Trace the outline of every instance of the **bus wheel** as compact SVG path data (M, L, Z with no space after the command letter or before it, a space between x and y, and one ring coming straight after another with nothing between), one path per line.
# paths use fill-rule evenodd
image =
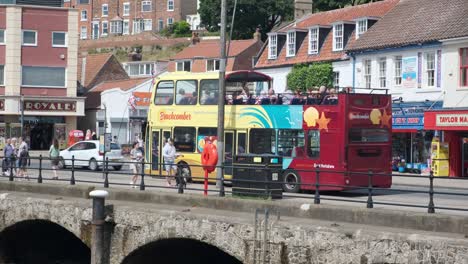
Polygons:
M286 192L294 193L298 193L300 190L300 186L301 180L299 175L297 172L290 170L289 170L285 172L283 176L283 190Z
M178 165L178 169L180 170L181 174L182 175L186 182L190 183L192 182L191 171L189 165L184 162L180 162Z

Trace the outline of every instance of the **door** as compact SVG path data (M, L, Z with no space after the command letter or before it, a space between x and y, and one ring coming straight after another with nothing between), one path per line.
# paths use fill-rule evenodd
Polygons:
M232 165L233 161L233 157L235 148L234 149L235 144L234 139L235 132L233 131L226 131L224 137L225 137L224 156L224 162L225 166L224 173L226 175L232 175L233 171Z
M462 138L462 163L461 161L462 167L462 177L468 177L468 138L466 137L464 138Z
M161 171L159 166L160 160L160 152L161 154L160 147L161 143L160 142L160 134L161 136L160 130L153 130L151 134L151 174L153 174L160 175Z
M98 39L99 37L99 22L93 22L92 27L92 38L94 39Z

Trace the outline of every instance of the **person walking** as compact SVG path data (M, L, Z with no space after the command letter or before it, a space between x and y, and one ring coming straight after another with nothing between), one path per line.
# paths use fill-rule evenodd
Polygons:
M49 151L49 158L50 156L52 168L54 175L53 179L58 180L57 172L59 160L60 151L59 150L59 144L57 139L55 138L54 137L53 143L50 148Z
M91 140L92 138L92 134L90 129L89 129L86 131L85 140Z
M166 181L167 179L167 185L169 186L173 186L171 181L173 176L172 171L176 172L177 171L177 167L175 164L175 160L177 156L179 156L176 152L176 150L173 144L173 139L169 138L166 143L163 149L163 155L165 167L167 174Z
M141 162L143 158L143 154L140 150L138 142L133 142L133 147L130 153L130 155L132 162L130 166L133 172L133 176L131 181L130 183L132 186L132 188L136 188L136 186L138 179L139 174L141 171Z
M12 168L13 164L12 165L13 159L12 161L12 156L14 156L14 149L12 145L11 144L11 140L9 137L6 141L6 145L5 146L4 151L5 167L6 165L5 171L6 169L5 173L8 177L12 172Z
M27 142L26 142L22 136L20 137L19 138L20 144L18 148L18 154L17 152L18 162L18 176L26 179L29 180L29 178L27 174L27 169L26 169L28 161L29 155L29 151Z

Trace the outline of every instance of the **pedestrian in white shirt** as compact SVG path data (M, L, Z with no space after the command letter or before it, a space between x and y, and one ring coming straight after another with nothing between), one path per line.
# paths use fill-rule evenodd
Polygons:
M172 186L172 182L171 181L173 176L172 171L176 172L177 171L177 167L175 163L175 159L179 156L176 152L176 150L173 144L173 139L169 138L163 149L163 153L164 163L167 174L166 181L167 179L167 184L168 186Z

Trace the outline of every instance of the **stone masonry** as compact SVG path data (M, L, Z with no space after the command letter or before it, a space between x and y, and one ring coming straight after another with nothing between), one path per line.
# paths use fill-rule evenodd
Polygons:
M399 229L381 228L328 222L287 217L281 219L272 226L269 245L271 263L280 264L317 263L356 263L361 264L374 263L427 263L464 264L468 263L468 240L459 234L446 234ZM106 201L110 205L106 221L113 229L110 238L110 263L119 263L133 251L150 242L167 238L191 238L213 245L237 258L247 264L252 264L254 222L252 213L233 212L202 208L194 206L172 206L159 204ZM69 230L89 246L90 240L91 201L83 199L3 192L0 196L0 230L23 220L32 219L40 219L49 220Z

